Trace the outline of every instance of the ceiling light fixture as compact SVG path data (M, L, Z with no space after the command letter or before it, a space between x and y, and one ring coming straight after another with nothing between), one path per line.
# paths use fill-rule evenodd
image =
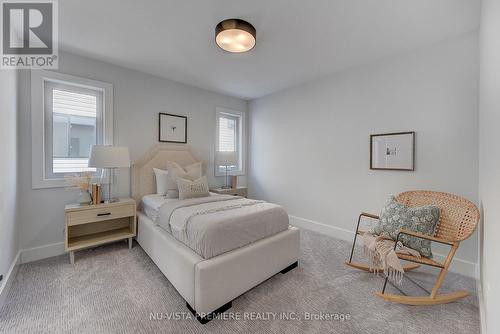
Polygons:
M215 29L215 40L217 45L225 51L236 53L245 52L250 50L256 45L256 30L250 23L240 19L227 19L218 23Z

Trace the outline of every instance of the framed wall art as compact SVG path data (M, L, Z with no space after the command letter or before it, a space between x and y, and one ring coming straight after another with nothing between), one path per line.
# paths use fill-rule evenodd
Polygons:
M159 142L182 143L187 143L187 117L185 116L176 115L164 113L159 113Z
M377 170L390 170L411 171L415 171L415 132L400 132L398 133L376 134L370 136L370 169Z

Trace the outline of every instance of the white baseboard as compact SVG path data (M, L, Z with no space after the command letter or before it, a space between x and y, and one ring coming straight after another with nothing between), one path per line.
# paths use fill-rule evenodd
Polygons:
M295 216L289 215L290 224L298 227L307 229L323 234L330 236L334 238L352 242L354 237L353 231L351 231L331 225L327 225L322 223L307 219Z
M289 215L290 224L298 227L307 229L339 239L352 242L354 237L354 231L348 230L334 226L295 216ZM477 279L477 264L466 260L455 257L450 267L450 271ZM444 261L445 255L434 253L434 256L437 261Z
M476 263L463 259L456 257L454 257L449 270L452 272L458 273L478 280L477 271L478 266ZM437 261L441 262L445 262L446 255L441 254L437 253L434 253L434 257Z
M65 253L64 246L64 241L59 243L55 243L27 249L23 249L20 251L21 255L21 263L26 263L35 261L55 256L61 255Z
M480 325L481 333L483 334L487 334L486 321L486 311L484 297L481 279L477 279L476 283L476 287L479 303L479 307Z
M15 277L17 273L18 267L18 266L21 262L20 261L21 255L20 257L21 252L19 251L14 259L11 264L8 271L5 275L3 279L0 284L0 310L4 304Z

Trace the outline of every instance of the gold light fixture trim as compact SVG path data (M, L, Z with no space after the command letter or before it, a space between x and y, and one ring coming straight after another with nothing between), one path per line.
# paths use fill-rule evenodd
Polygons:
M256 41L256 30L249 22L239 19L226 19L217 24L215 31L215 40L217 45L225 51L236 53L246 52L254 48Z

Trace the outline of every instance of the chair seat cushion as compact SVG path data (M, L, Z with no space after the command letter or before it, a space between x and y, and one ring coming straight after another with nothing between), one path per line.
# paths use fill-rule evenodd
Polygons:
M410 230L428 235L433 236L436 226L439 221L440 213L440 209L436 206L408 207L398 202L394 196L391 196L381 212L379 222L371 228L370 233L374 235L384 235L396 240L398 233L401 228L405 228ZM431 241L407 235L401 235L400 240L404 245L417 251L424 257L432 258Z

